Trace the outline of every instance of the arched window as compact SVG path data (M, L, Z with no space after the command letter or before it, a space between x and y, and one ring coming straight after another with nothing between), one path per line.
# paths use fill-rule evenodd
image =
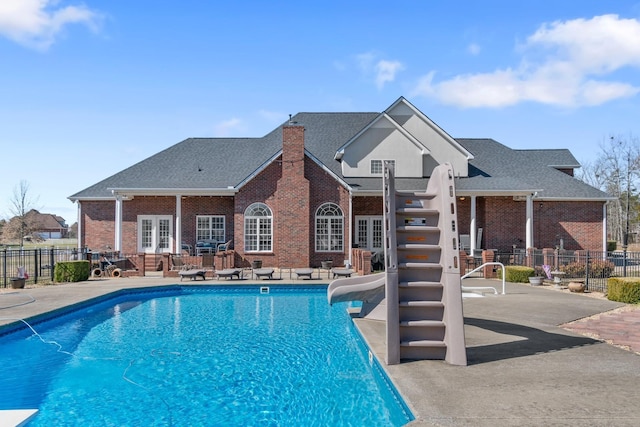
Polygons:
M272 251L272 213L269 207L262 203L254 203L245 210L244 223L244 232L245 252L268 252Z
M318 208L316 212L316 251L321 252L342 252L344 248L344 222L343 213L340 207L333 203L325 203Z

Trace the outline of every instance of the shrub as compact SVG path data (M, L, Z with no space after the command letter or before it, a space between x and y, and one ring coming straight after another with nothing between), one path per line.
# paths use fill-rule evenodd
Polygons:
M607 282L608 287L607 294L607 298L612 301L634 304L640 303L640 278L629 278L609 278Z
M90 273L90 263L86 260L78 260L76 261L59 262L55 264L54 273L54 282L75 282L88 280Z
M505 280L509 282L516 283L528 283L528 278L534 275L534 269L529 267L523 266L505 266ZM498 268L497 272L498 278L502 278L502 269Z
M615 268L613 263L609 261L597 260L591 260L589 264L589 277L598 277L607 278L611 276ZM577 262L573 262L562 266L561 270L565 273L567 278L582 278L586 277L586 263L582 260Z
M617 248L617 241L613 240L615 241L607 241L606 248L607 248L607 252L612 252L616 250Z

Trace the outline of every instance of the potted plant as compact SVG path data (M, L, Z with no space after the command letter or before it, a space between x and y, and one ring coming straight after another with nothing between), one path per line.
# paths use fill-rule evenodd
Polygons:
M332 268L333 261L331 260L324 260L326 261L321 261L321 263L322 269L326 269L328 270Z
M584 281L580 280L576 280L572 279L567 286L570 291L573 292L581 293L585 291L586 287Z
M540 276L529 276L529 281L532 286L539 286L543 284L544 277Z
M25 278L15 277L10 279L11 281L11 287L14 289L23 289L25 286Z

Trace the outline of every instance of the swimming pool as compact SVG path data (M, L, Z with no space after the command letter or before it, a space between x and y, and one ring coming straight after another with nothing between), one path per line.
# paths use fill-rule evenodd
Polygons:
M0 337L0 409L38 408L40 412L28 426L99 425L191 426L230 425L350 425L391 426L407 424L413 417L384 375L379 365L369 355L343 304L326 305L326 287L281 286L268 287L248 286L177 286L122 293L33 325L39 336L25 328Z

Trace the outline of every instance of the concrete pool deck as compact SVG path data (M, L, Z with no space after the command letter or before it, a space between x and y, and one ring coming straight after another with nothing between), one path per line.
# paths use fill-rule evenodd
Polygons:
M465 329L468 366L451 366L442 361L415 361L384 367L416 417L410 426L640 426L640 408L638 404L640 373L640 348L623 349L591 337L611 335L612 323L623 318L633 339L640 337L640 310L618 312L626 305L583 295L564 293L544 287L507 283L507 295L488 295L484 298L465 298L464 303ZM64 307L122 289L181 284L176 278L146 277L142 278L92 279L87 282L30 288L20 290L4 289L0 291L0 325L11 323L10 319L27 318ZM384 361L384 324L378 321L357 319L357 324L378 360ZM257 284L265 286L292 283L303 285L326 284L327 280L223 280L198 281L197 285L224 285ZM499 286L499 282L480 279L465 279L465 286ZM599 314L607 313L600 318L604 321L582 321L563 327L567 323ZM625 335L625 331L613 331L614 343L616 334ZM588 337L566 329L579 331ZM181 283L193 285L197 282Z

